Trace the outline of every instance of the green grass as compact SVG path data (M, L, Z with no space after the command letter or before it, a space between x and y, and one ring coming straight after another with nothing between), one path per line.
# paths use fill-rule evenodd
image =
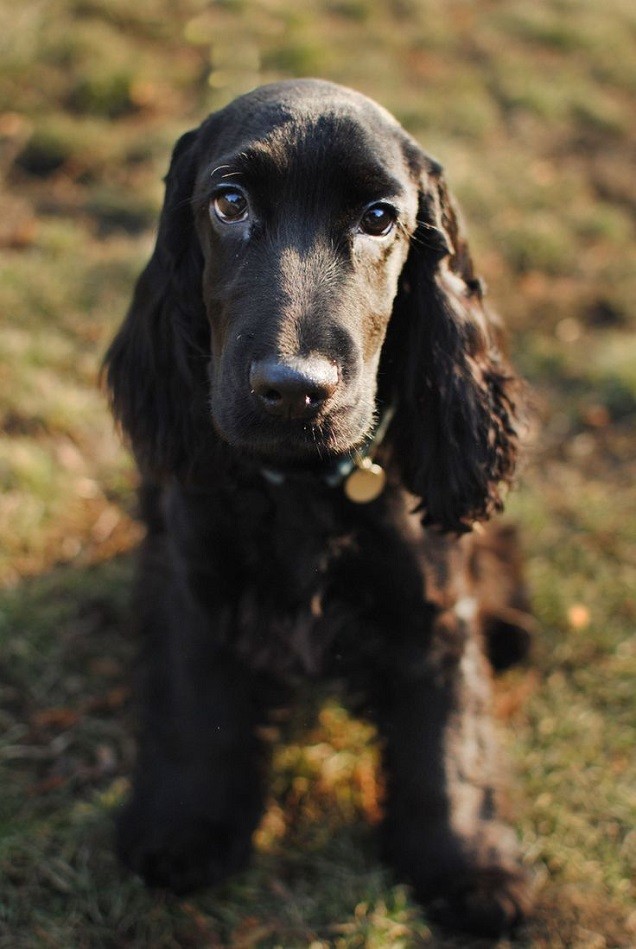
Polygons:
M125 794L133 753L126 698L131 652L126 605L139 530L133 518L135 472L115 433L96 380L101 356L126 307L134 278L150 251L170 147L177 135L251 85L286 76L316 74L357 87L387 105L446 167L469 223L473 250L496 303L512 329L514 356L533 386L537 432L519 488L510 498L509 515L521 523L540 634L532 668L505 676L495 690L504 743L513 763L512 815L539 886L537 914L517 942L524 946L628 947L636 943L634 703L636 596L636 383L634 243L636 90L636 11L630 0L511 0L479 4L425 0L321 0L306 7L287 0L61 0L15 4L0 0L0 247L0 785L0 947L335 947L466 946L470 943L431 929L424 913L378 862L372 826L378 815L377 753L370 728L348 718L333 695L306 704L297 722L318 715L305 729L288 727L275 753L272 792L251 869L221 890L184 901L147 892L118 868L112 849L112 816Z

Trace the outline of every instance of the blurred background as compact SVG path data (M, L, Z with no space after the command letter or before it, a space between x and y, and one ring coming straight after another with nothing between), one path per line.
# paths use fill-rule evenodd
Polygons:
M385 0L322 0L306 5L287 0L0 0L0 769L0 947L394 947L471 945L438 932L378 862L371 828L381 810L372 727L350 720L334 696L321 703L315 725L301 737L291 729L275 753L273 790L252 869L221 891L185 901L149 893L119 871L111 847L112 815L126 791L132 752L127 708L130 643L126 605L139 529L134 520L135 474L115 434L97 378L101 357L127 306L133 280L150 254L171 145L177 136L240 92L281 77L316 75L354 86L385 104L442 164L465 213L476 263L510 329L514 359L532 385L539 430L507 515L521 525L539 631L532 668L511 672L496 684L496 707L514 776L510 811L541 890L536 919L518 939L524 946L628 947L636 943L633 879L636 860L634 742L636 649L636 375L634 218L636 207L636 7L631 0Z

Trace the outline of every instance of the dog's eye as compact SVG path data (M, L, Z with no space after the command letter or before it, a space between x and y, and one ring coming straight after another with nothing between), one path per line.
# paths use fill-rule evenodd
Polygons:
M371 236L385 236L392 230L396 222L397 216L395 209L389 204L379 202L371 205L367 208L361 218L359 227L360 231Z
M247 199L243 191L235 187L227 187L216 192L211 201L210 205L210 209L221 222L228 224L240 223L247 219L249 212L249 207Z

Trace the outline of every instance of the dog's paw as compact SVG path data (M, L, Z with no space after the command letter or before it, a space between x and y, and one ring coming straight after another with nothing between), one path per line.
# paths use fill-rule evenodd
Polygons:
M430 914L435 920L454 929L461 929L477 935L495 938L508 934L520 925L528 916L532 907L531 887L525 874L520 870L515 871L495 866L463 872L453 879L444 881L443 894L430 903Z
M178 809L167 819L152 818L137 805L129 805L120 815L117 825L117 848L120 859L125 866L143 879L148 886L164 888L180 895L222 882L227 876L242 868L247 862L251 846L250 836L228 826L202 818L196 819L181 815Z

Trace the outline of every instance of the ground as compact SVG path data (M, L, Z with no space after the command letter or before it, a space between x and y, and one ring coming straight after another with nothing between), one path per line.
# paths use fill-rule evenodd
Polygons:
M515 941L520 947L627 947L635 944L636 768L634 760L636 643L636 372L634 226L636 203L636 10L630 0L488 0L480 4L457 0L319 0L308 8L287 0L24 0L19 4L0 0L0 313L0 875L0 947L284 947L397 947L473 945L430 926L425 914L378 863L372 827L381 809L372 729L347 717L336 696L312 696L298 723L316 706L316 721L304 731L289 722L276 754L272 794L252 868L221 891L184 900L149 893L118 868L112 850L112 815L125 794L132 756L127 673L133 648L128 632L127 601L139 529L134 520L134 470L115 433L97 379L99 363L151 247L170 147L177 135L240 92L268 79L313 74L352 85L383 102L442 163L465 212L474 256L511 331L511 349L533 392L533 432L519 486L510 496L507 516L521 525L539 633L532 665L498 681L495 704L511 766L511 814L539 889L537 915Z

